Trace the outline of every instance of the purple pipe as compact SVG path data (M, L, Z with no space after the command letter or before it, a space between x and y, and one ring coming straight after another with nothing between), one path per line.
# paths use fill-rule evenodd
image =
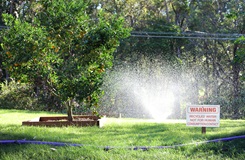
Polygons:
M16 142L16 140L0 140L0 144L11 144Z
M145 147L147 146L136 147L132 148L135 150L142 149L140 150L156 149L172 148L174 148L184 146L191 145L195 144L195 145L214 142L219 142L230 141L232 140L245 138L245 135L240 135L242 136L237 136L222 138L211 140L204 141L200 142L193 143L181 144L169 146L159 146Z
M230 141L232 140L245 138L245 135L240 135L242 136L237 136L222 138L210 140L199 142L186 144L182 144L169 146L138 146L131 148L133 147L114 147L108 146L104 147L104 150L108 150L116 148L126 148L135 150L139 150L158 149L169 148L173 148L190 145L196 144L200 144L213 142L217 142ZM79 147L84 146L86 145L80 144L67 143L59 142L50 142L40 141L22 140L0 140L0 145L5 144L31 144L44 145L61 146L77 146Z
M0 140L0 144L30 144L45 145L60 146L84 146L81 144L74 144L70 143L56 142L51 142L39 141L23 140Z
M217 142L224 141L228 141L232 140L245 138L245 135L240 135L242 136L236 136L223 138L211 140L206 141L207 143L212 142Z

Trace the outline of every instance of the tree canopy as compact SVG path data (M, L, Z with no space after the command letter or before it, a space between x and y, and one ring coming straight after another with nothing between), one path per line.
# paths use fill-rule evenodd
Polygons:
M15 18L11 15L5 13L3 16L5 23L8 28L2 37L2 44L4 60L3 64L10 73L12 77L21 82L26 82L47 87L49 92L61 99L64 105L68 106L69 115L71 118L71 108L75 101L85 103L89 107L97 105L98 98L101 92L100 87L102 80L102 76L106 69L112 67L113 53L119 44L119 40L129 35L129 30L124 28L124 23L123 18L112 16L105 18L103 10L100 10L96 18L90 17L88 8L89 2L79 0L75 1L58 0L56 1L43 0L31 4L33 14L23 18Z

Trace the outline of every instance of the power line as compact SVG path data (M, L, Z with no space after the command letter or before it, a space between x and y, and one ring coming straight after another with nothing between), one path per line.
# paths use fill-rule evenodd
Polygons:
M180 33L172 32L150 32L136 31L132 31L131 34L132 37L137 37L154 38L160 38L177 39L202 39L219 40L235 40L240 37L243 36L245 36L244 34L240 34L234 33L233 34L227 33L229 34L221 33L215 33L197 32L199 31L191 32L184 32Z
M174 39L203 39L218 40L235 40L238 38L228 38L212 37L193 37L187 36L189 37L177 36L160 36L144 35L130 35L133 37L138 37L153 38L159 38Z
M231 33L209 33L196 31L188 32L183 32L179 33L175 32L154 32L136 31L132 31L131 33L131 37L148 38L157 38L176 39L199 39L218 40L235 40L240 37L244 36L245 38L245 34ZM9 28L6 26L0 26L0 30Z
M197 31L188 31L179 33L177 32L154 32L138 31L133 31L130 33L137 34L146 34L161 35L170 35L168 34L177 35L196 35L211 36L244 36L245 34L229 33L209 33Z

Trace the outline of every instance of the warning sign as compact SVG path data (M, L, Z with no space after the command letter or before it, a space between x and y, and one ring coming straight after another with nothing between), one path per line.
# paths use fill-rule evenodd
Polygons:
M191 105L186 108L186 125L188 126L205 127L219 127L220 123L220 106L218 105Z

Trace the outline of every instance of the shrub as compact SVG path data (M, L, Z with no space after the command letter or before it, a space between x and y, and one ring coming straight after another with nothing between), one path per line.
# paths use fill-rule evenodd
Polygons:
M6 80L5 82L0 84L1 88L0 97L0 106L1 108L10 109L29 109L34 110L34 108L36 108L37 103L37 99L33 98L32 95L31 89L32 87L30 85L22 83L19 83L15 81L7 82Z

